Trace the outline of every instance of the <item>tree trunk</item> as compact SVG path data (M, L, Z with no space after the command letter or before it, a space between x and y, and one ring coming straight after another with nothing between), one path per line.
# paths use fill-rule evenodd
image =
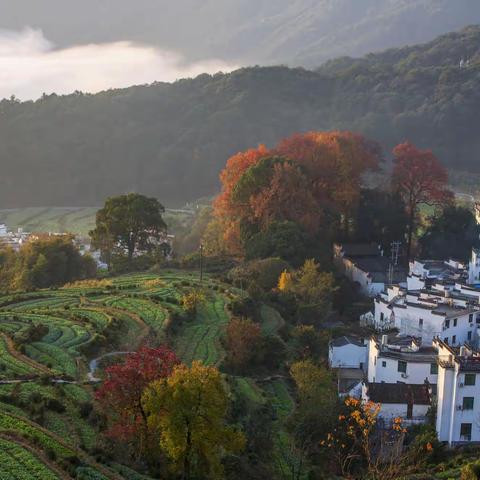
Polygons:
M190 463L191 439L191 433L188 422L187 423L187 428L186 449L185 456L183 464L183 474L182 479L185 480L189 480L190 478L190 471L191 467Z

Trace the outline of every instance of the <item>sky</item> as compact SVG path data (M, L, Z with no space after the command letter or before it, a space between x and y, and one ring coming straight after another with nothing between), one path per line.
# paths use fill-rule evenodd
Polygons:
M13 95L22 100L37 99L44 93L68 94L77 90L93 93L111 88L150 83L157 81L174 81L180 78L193 77L202 73L229 72L237 67L223 61L212 59L193 62L186 61L181 54L149 45L122 40L103 43L87 43L59 48L45 36L42 30L28 27L19 30L0 30L0 99Z

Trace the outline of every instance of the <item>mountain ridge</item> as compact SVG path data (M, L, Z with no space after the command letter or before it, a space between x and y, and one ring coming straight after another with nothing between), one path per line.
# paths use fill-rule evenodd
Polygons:
M380 141L386 153L397 143L409 139L423 148L431 148L449 168L478 172L480 151L477 128L480 103L480 26L471 26L459 32L444 35L427 44L386 51L359 59L345 58L326 63L316 71L278 66L244 68L228 74L203 75L169 84L163 83L106 91L95 95L78 93L66 96L47 95L36 102L0 101L0 204L3 208L29 206L96 205L102 203L106 196L132 191L153 195L169 206L180 205L190 200L215 193L218 188L218 175L227 158L238 151L263 143L271 147L282 137L309 130L350 129ZM459 62L468 52L469 67L460 68Z

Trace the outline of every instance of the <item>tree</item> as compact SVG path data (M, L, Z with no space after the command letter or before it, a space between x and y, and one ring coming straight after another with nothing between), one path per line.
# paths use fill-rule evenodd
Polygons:
M242 450L245 443L243 435L225 422L228 408L228 398L220 372L214 367L205 366L200 362L194 361L191 367L181 364L176 366L168 379L153 382L145 392L143 399L147 413L149 427L160 432L160 447L167 455L171 461L173 470L179 473L182 479L203 478L218 479L223 477L222 457L229 452L238 452Z
M129 354L123 364L117 364L106 368L106 379L96 393L96 399L110 421L109 436L121 440L129 440L140 443L140 450L144 448L147 435L147 416L142 400L142 396L147 386L154 381L163 378L168 377L179 362L174 352L166 347L153 348L143 347L136 352Z
M325 330L317 331L313 325L305 325L299 324L292 330L291 335L293 339L293 349L295 358L302 359L306 359L310 358L318 361L322 356L325 357L328 355L328 347L329 335Z
M419 240L422 254L425 258L440 259L453 258L465 261L469 258L472 248L479 246L479 237L480 229L470 208L452 205L448 205L430 220L430 223Z
M407 216L407 260L411 258L412 240L416 229L419 206L423 204L430 205L442 205L452 200L452 193L447 189L448 175L446 170L430 150L421 150L409 142L395 146L393 151L394 157L394 167L392 175L392 186L394 191L401 195L405 203Z
M258 349L261 341L261 329L259 325L248 319L234 318L227 324L225 339L225 345L227 353L226 362L233 371L240 373L250 366L251 363L255 358L258 353Z
M324 367L320 366L309 360L302 360L292 364L290 368L290 374L295 384L298 402L295 410L289 421L288 426L292 434L297 449L312 460L319 460L315 458L319 453L319 443L331 429L336 415L338 398L332 373ZM323 463L315 461L313 463Z
M348 230L352 215L358 202L363 174L377 167L380 157L380 150L377 144L350 132L311 132L284 139L272 152L263 147L238 154L228 160L227 165L221 175L222 191L215 201L214 214L222 223L227 249L237 254L244 254L247 241L254 235L265 232L276 222L292 222L313 238L322 230L322 240L328 243L334 223L333 218L343 218L344 228ZM259 247L265 251L272 247L260 236L250 246L250 253ZM298 243L298 236L292 236L291 232L284 232Z
M391 429L377 430L377 419L382 405L370 401L362 403L359 399L347 397L344 402L343 412L339 415L336 427L326 437L321 444L327 447L331 456L336 459L342 478L369 478L381 480L393 480L409 473L407 454L403 453L404 436L407 431L403 425L403 421L400 417L394 418Z
M297 302L298 306L297 316L302 319L302 323L308 323L317 322L328 315L332 309L333 295L336 290L334 276L330 273L320 271L319 266L313 259L308 259L301 268L294 272L291 278L285 277L284 274L280 277L279 286L284 294L293 294Z
M315 242L302 226L292 221L274 221L265 229L255 234L248 236L244 239L245 258L248 260L259 258L278 257L286 261L294 267L300 266L308 255L316 256L315 244L320 242Z
M7 289L47 288L53 286L59 286L72 281L94 277L96 273L96 264L90 255L81 255L73 240L73 236L69 235L55 236L42 235L24 244L17 253L7 249L0 256L0 265L6 269L0 273L0 277L9 277Z
M205 301L205 295L202 291L196 290L192 290L192 291L183 295L181 299L181 303L183 308L185 312L188 316L193 318L196 314L198 309Z
M353 220L354 224L352 235L349 241L363 243L376 243L381 245L385 251L389 250L392 242L405 240L407 229L407 218L405 205L401 196L396 192L385 191L378 189L362 189L359 202L358 208Z
M320 206L333 209L342 215L344 231L348 231L349 220L359 201L363 175L367 172L377 169L381 158L381 150L378 144L358 134L347 131L329 131L325 132L310 132L295 135L281 141L274 152L294 160L303 168L309 181L310 190Z
M151 198L135 193L111 197L106 200L104 207L96 213L96 228L89 233L94 247L100 249L108 258L113 252L126 253L130 262L135 251L148 251L158 244L166 232L167 227L161 216L165 209L155 198Z

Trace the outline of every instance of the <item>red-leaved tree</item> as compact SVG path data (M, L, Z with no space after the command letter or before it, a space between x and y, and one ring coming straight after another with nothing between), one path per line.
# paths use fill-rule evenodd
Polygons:
M432 206L445 204L453 199L453 194L448 188L448 173L433 153L429 150L421 150L409 142L405 142L396 146L393 151L394 157L394 167L392 177L392 188L401 195L405 203L408 217L407 242L407 260L410 259L411 253L413 236L416 229L419 206L423 204Z
M111 366L106 369L106 379L97 392L96 399L108 418L109 422L108 435L113 438L125 441L139 441L140 448L147 435L147 417L141 402L145 388L154 381L170 376L174 366L180 363L174 352L166 347L153 348L143 347L136 352L129 354L124 363Z
M359 202L363 174L377 168L381 157L379 145L353 132L332 131L328 132L311 132L295 135L281 141L275 149L270 151L263 146L236 154L227 161L226 167L220 175L222 190L214 202L214 213L222 228L224 241L229 252L242 255L243 251L242 236L252 233L244 227L252 224L260 231L265 231L273 221L287 221L296 223L312 234L317 233L322 226L327 227L325 212L332 212L341 218L346 232L352 215Z

